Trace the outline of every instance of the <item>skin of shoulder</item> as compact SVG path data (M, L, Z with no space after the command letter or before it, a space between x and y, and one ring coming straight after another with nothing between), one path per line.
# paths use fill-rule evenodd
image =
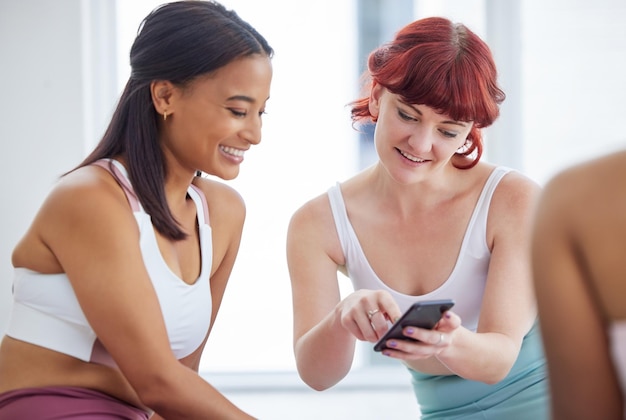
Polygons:
M488 228L493 234L497 233L496 228L506 230L510 227L510 223L515 222L529 222L534 211L539 197L541 193L541 187L534 181L519 172L513 171L507 174L500 182L493 196L489 215Z
M607 266L615 269L614 248L622 249L626 231L623 216L626 206L620 180L624 180L626 153L619 153L599 158L567 168L556 175L547 183L538 208L533 234L533 262L534 280L551 387L553 418L558 420L592 418L615 419L622 418L623 404L619 383L612 365L606 327L611 322L611 306L623 308L623 303L610 303L624 295L623 275L600 270ZM610 285L616 277L620 278L615 287ZM621 273L626 268L622 262Z
M138 234L136 223L132 221L132 213L123 191L114 179L101 168L89 167L79 169L62 177L52 189L42 205L25 235L15 248L13 255L13 264L17 267L25 267L45 273L56 272L63 272L64 248L71 245L71 240L66 239L66 234L77 230L74 225L84 224L94 229L104 225L111 228L109 223L118 222L122 223L120 230L129 235ZM77 231L78 239L88 240ZM112 230L117 233L118 228ZM104 216L110 213L110 217Z

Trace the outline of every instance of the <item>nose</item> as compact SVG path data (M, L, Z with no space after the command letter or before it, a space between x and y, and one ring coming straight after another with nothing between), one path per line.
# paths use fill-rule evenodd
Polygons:
M242 129L241 135L245 140L251 144L255 145L260 143L261 139L262 123L262 119L260 115L255 118L251 118L247 123L243 130Z
M432 150L433 142L432 134L428 130L422 129L416 129L410 136L408 142L412 149L417 153L427 153Z

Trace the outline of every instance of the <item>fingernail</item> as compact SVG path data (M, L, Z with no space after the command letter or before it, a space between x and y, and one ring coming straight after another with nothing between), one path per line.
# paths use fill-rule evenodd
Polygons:
M397 346L397 342L395 341L391 341L387 344L391 347L395 347Z
M445 318L449 319L451 316L452 315L448 312L445 313Z
M410 327L406 329L406 333L411 334L413 334L414 330L414 329Z
M386 351L384 351L381 353L385 356L390 356L390 352Z

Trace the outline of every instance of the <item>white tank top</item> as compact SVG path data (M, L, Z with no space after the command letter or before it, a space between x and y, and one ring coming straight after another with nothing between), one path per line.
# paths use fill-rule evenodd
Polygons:
M143 259L158 298L173 353L180 359L190 354L201 345L209 329L212 311L212 302L209 278L212 261L212 239L206 200L201 191L192 185L187 192L196 204L201 252L201 274L193 285L187 284L170 270L160 254L150 217L143 209L135 195L124 168L119 162L104 160L95 163L112 172L125 191L140 229L140 246ZM83 361L115 366L114 361L100 343L82 311L66 274L43 274L24 268L16 268L14 272L13 293L14 299L11 316L6 334L11 337L75 357Z
M492 196L499 182L511 169L497 166L491 173L484 186L468 224L454 269L447 280L438 288L427 294L415 296L403 294L387 286L376 274L369 264L348 217L339 184L332 187L327 191L337 231L345 258L347 272L355 290L361 289L386 290L393 296L402 311L407 310L412 303L423 300L440 299L452 299L456 302L454 310L461 317L463 326L476 332L491 254L486 241L486 230L488 213Z

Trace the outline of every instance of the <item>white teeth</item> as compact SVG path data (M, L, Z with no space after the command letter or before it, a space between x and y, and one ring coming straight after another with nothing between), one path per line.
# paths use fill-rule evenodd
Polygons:
M427 160L417 158L417 157L410 155L402 151L400 151L401 155L410 160L418 163L424 162Z
M220 146L220 149L226 153L229 154L239 157L242 157L244 154L244 150L236 149L231 147L225 146Z

